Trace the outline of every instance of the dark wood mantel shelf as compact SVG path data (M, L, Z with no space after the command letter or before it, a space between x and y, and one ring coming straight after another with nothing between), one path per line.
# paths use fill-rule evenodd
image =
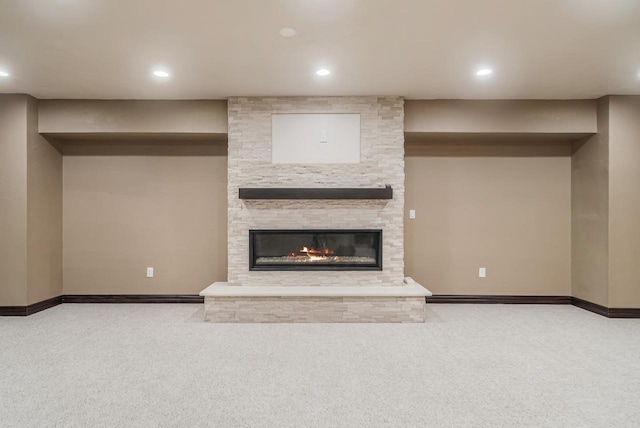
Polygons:
M393 199L393 189L388 185L383 188L239 188L239 198L247 200L263 200L274 199L283 200L306 199L326 200L349 199L365 199L369 200L378 199Z

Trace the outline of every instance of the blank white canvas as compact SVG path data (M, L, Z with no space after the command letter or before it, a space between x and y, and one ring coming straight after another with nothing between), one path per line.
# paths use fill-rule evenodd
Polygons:
M272 162L278 164L315 164L328 163L347 164L360 162L360 114L272 114Z

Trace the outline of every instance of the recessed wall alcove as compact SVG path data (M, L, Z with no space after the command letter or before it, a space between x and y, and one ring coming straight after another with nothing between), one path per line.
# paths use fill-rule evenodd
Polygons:
M206 134L105 134L47 135L48 139L59 148L63 155L63 273L65 294L195 294L213 279L226 280L226 194L227 148L226 139ZM154 278L145 278L145 267L154 267Z
M418 281L428 281L434 293L469 295L484 294L571 295L571 164L572 144L585 137L580 134L559 135L438 133L434 135L407 136L405 165L407 190L405 211L416 210L416 221L405 215L406 273ZM480 278L477 271L481 267L487 268L487 278Z

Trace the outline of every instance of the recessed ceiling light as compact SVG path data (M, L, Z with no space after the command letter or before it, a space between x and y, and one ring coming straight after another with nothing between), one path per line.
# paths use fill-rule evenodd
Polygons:
M327 69L320 69L316 71L316 74L320 76L327 76L332 73L331 72L331 71Z
M156 70L153 72L154 76L162 78L167 78L169 77L169 73L165 71L161 70Z
M481 69L476 72L476 75L479 76L486 76L491 74L494 72L490 69L488 69L484 68L486 69Z
M8 77L9 75L10 74L4 71L0 70L0 77Z
M292 37L296 35L296 30L292 28L287 27L280 29L279 34L283 37Z

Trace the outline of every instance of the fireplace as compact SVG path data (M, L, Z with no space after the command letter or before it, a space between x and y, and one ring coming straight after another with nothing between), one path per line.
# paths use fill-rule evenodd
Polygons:
M345 270L345 271L382 270L382 230L306 230L249 230L249 248L250 270L292 271Z

